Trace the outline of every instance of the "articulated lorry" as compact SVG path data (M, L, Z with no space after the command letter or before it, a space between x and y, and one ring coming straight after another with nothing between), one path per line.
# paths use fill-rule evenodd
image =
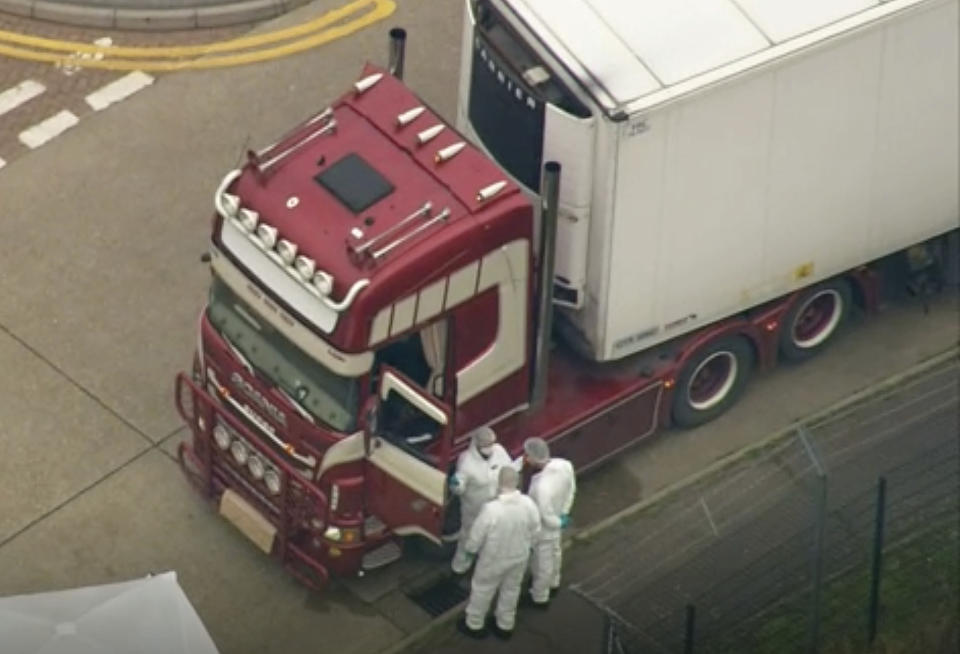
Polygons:
M958 213L957 0L815 2L692 0L680 11L646 0L469 0L466 6L458 129L448 124L402 83L404 31L393 30L388 68L367 65L348 93L225 176L215 193L209 302L201 314L193 370L176 379L176 403L193 436L179 448L186 476L247 536L309 586L321 587L331 575L353 575L397 560L407 539L440 547L457 532L456 511L446 478L474 428L489 425L514 456L527 436L541 436L584 472L666 427L702 425L735 404L754 370L809 357L829 344L852 309L876 307L882 273L892 262L928 275L956 244Z

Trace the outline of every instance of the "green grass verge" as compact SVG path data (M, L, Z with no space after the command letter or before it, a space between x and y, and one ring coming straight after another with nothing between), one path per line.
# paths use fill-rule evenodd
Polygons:
M960 630L960 527L954 522L926 530L901 542L889 545L884 553L877 640L871 646L867 642L868 606L870 576L870 561L868 556L854 569L826 581L821 598L821 623L820 654L953 654L958 651L958 634ZM789 654L793 652L806 652L810 634L811 596L807 591L793 595L742 625L732 633L703 644L703 651L721 654Z

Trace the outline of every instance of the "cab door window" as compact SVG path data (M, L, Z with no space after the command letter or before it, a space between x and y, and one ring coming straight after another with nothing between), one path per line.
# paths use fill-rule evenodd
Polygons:
M441 320L426 326L418 332L411 333L381 348L376 354L375 361L379 370L385 364L394 368L439 400L444 397L446 368L447 321Z

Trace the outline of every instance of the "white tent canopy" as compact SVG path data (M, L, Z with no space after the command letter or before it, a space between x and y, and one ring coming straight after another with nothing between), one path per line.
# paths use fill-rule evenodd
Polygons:
M218 651L196 612L178 583L174 571L137 580L68 590L0 598L0 651L6 654L217 654Z

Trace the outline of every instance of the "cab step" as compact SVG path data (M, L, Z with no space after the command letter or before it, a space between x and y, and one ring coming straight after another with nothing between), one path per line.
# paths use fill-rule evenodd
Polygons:
M366 571L376 569L387 565L400 559L402 555L402 551L399 545L395 541L391 540L365 554L362 559L361 564L362 569Z

